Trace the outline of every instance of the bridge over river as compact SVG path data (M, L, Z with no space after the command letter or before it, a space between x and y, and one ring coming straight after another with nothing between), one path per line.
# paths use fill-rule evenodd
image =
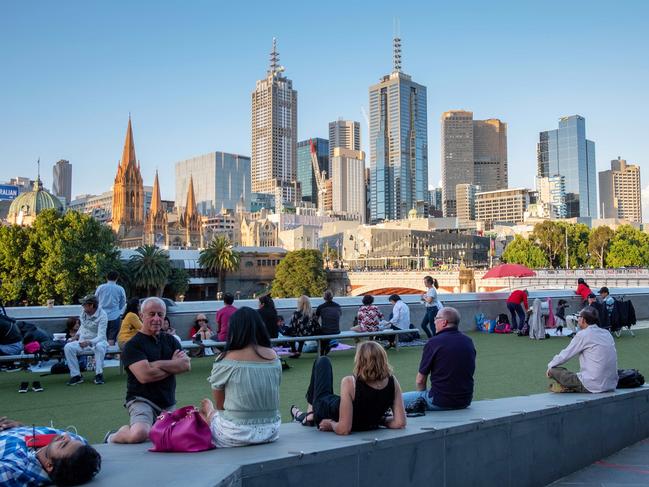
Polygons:
M345 288L348 295L357 296L369 293L374 295L405 294L420 294L424 288L422 282L423 276L430 275L438 280L441 292L454 293L471 291L484 292L527 288L531 290L554 289L576 289L578 277L584 278L594 292L602 286L626 288L641 287L649 287L649 269L579 269L575 270L555 269L538 270L534 277L517 278L483 279L486 270L469 270L440 271L432 270L389 270L375 271L335 270L331 272L332 281ZM468 286L464 278L460 283L460 272L473 273L474 286Z

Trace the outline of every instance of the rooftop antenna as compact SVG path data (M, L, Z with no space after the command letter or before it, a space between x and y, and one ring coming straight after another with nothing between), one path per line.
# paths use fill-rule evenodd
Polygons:
M401 60L401 39L399 35L399 22L398 18L394 18L394 26L393 49L393 72L401 72L402 65Z
M279 54L277 51L277 39L273 36L272 49L270 55L270 59L269 74L276 74L280 70L279 59Z

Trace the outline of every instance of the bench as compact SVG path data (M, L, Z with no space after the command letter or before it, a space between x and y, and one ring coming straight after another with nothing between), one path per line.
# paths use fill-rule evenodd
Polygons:
M600 394L544 394L476 401L464 410L427 412L423 418L408 418L407 428L400 430L382 429L339 436L292 423L281 424L279 438L275 443L241 448L226 448L197 453L150 453L151 443L135 445L95 445L102 456L102 470L91 483L91 487L110 487L118 485L190 485L200 487L316 486L327 485L359 487L400 485L458 487L472 486L525 487L544 486L649 436L649 386Z
M316 340L318 344L318 352L320 352L321 343L320 340L351 340L360 338L379 337L386 337L395 336L395 348L399 350L399 335L412 332L414 330L387 330L376 332L362 332L344 331L338 334L322 335L299 337L282 337L271 339L272 345L277 345L289 342L303 342ZM207 340L200 342L185 340L180 342L183 350L192 350L211 347L222 348L227 344L223 341ZM44 357L40 354L20 354L18 355L0 355L0 363L5 362L20 362L23 364L27 364L33 361L39 361ZM117 345L107 347L106 354L118 354L120 351ZM55 359L60 359L64 358L62 351L61 353L48 354L47 357ZM78 354L82 356L91 356L95 354L92 350L84 350ZM120 365L120 372L123 370Z

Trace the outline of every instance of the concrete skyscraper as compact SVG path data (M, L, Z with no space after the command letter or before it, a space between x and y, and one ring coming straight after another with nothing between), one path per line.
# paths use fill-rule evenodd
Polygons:
M355 121L339 119L329 123L329 153L330 161L333 156L333 152L334 148L340 148L358 151L361 151L360 123Z
M558 129L540 132L537 147L537 177L549 177L558 175L565 176L566 210L566 217L570 218L577 217L597 218L597 197L596 176L595 143L586 139L585 118L578 115L574 115L560 118Z
M480 186L482 191L493 191L508 188L507 147L507 124L497 119L489 119L487 120L473 120L474 184Z
M53 182L52 191L55 196L64 197L67 205L71 200L72 165L66 160L59 160L53 167Z
M297 131L297 91L293 89L292 81L283 76L284 67L279 64L279 54L276 48L276 40L273 38L273 48L270 55L270 65L265 78L257 81L255 89L252 93L252 127L251 186L252 192L273 194L286 202L295 202L296 197Z
M443 113L441 118L442 140L442 179L444 216L457 216L457 203L455 195L455 189L458 184L470 184L479 186L482 191L493 191L507 188L508 182L507 153L507 124L497 119L479 120L473 120L473 113L469 111L454 110Z
M473 113L469 111L454 110L442 113L441 124L442 180L443 216L448 217L457 215L456 188L458 184L473 184L474 180Z
M393 42L394 49L392 73L383 77L379 83L369 88L370 131L369 135L370 157L370 218L372 222L390 219L399 219L406 218L410 209L414 208L418 202L424 202L428 196L427 96L425 87L413 81L411 77L401 71L401 39L395 38Z
M352 216L365 224L366 208L365 165L365 155L363 151L335 147L331 161L332 172L331 179L332 201L332 211L337 214Z
M636 165L628 165L627 161L619 158L611 161L611 169L599 172L599 187L601 218L620 218L636 223L642 223L641 184L640 167Z

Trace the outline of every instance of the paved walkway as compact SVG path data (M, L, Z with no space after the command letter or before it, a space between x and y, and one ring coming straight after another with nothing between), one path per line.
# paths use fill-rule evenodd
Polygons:
M649 486L649 438L622 450L611 456L599 461L588 467L552 483L550 487L632 487Z

